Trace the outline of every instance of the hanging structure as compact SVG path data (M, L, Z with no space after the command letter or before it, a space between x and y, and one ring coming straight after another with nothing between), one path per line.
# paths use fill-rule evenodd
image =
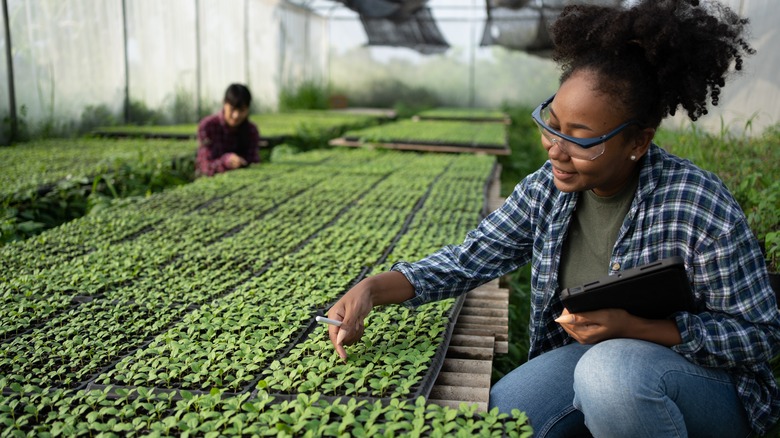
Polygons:
M443 53L450 47L440 31L430 9L425 6L428 0L339 0L346 6L359 14L360 20L368 37L368 46L383 46L404 47L412 49L424 54L432 54Z
M549 26L556 18L565 6L576 4L596 4L606 6L618 6L622 5L622 0L542 0L538 1L524 0L486 0L487 16L480 46L498 45L509 49L525 51L542 56L548 56L552 47L552 41L549 31Z

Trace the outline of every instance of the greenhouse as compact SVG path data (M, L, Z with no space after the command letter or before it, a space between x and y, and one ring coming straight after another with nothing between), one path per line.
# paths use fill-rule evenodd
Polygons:
M667 436L661 427L686 428L689 435L780 437L780 83L777 78L780 10L770 0L221 0L1 0L0 46L0 436L177 436L202 437L275 436L626 436ZM673 413L665 423L643 400L658 396ZM659 290L685 294L685 306L666 309ZM708 378L671 378L671 369ZM662 307L658 318L635 310ZM576 293L588 310L574 310Z

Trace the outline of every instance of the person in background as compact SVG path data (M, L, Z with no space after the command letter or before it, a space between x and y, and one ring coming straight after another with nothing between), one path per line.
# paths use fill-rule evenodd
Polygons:
M215 174L247 166L251 163L256 163L260 162L259 153L260 135L257 126L248 120L252 96L249 89L241 84L231 84L225 92L222 110L201 120L198 126L198 148L196 162L196 171L201 175L211 176Z
M526 412L537 437L741 437L766 433L780 418L780 392L769 362L780 353L780 320L776 296L770 286L764 257L741 208L717 176L669 153L651 141L662 120L682 106L692 121L707 113L708 100L716 105L731 67L741 70L744 57L755 52L745 40L747 21L716 1L676 0L644 0L627 9L585 5L567 6L552 25L553 58L562 69L559 89L532 112L549 159L539 170L521 180L504 204L474 228L460 245L449 245L417 262L397 262L389 271L361 280L330 308L327 316L343 323L329 326L329 337L340 357L347 359L345 347L358 341L364 331L364 320L374 306L397 303L412 306L459 295L528 263L532 264L529 360L498 381L490 391L490 407L508 413L514 408ZM572 314L563 307L558 291L672 256L682 256L696 302L696 312L678 312L665 319L644 319L617 308Z

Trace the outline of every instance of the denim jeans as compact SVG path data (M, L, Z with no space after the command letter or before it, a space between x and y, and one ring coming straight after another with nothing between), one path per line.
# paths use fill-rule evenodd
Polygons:
M540 355L512 371L495 384L490 393L490 406L508 413L515 408L527 413L536 438L582 437L715 437L747 437L751 433L748 421L732 380L726 370L701 367L690 362L670 349L653 343L630 339L613 339L594 345L571 344Z

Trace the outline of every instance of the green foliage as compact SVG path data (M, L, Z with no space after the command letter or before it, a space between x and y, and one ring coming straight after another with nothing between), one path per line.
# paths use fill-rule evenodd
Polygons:
M503 111L510 116L511 122L507 127L508 143L512 153L508 156L499 157L499 162L502 166L501 181L501 195L507 197L518 183L527 175L537 170L547 159L547 153L541 145L538 129L530 116L532 109L520 106L506 106Z
M351 113L343 111L315 110L299 110L280 113L250 114L250 120L258 126L262 139L272 142L283 141L303 151L326 146L329 138L336 137L348 129L374 125L381 121L381 117L371 115ZM197 122L172 125L127 125L101 126L93 131L96 135L134 137L158 137L195 138L197 133Z
M25 141L31 139L30 128L26 118L27 114L27 109L26 105L22 104L17 112L15 121L11 119L10 113L2 118L2 129L0 131L4 137L3 142L0 144L7 145L12 144L16 141Z
M140 125L154 125L163 124L167 121L165 115L160 111L148 108L148 107L144 102L136 100L130 100L127 110L127 122L131 124Z
M350 106L359 107L382 108L394 108L399 118L407 118L421 111L441 106L441 101L431 90L421 86L414 86L399 80L390 78L372 81L361 91L355 91L348 93L341 93L349 96Z
M323 110L329 108L330 87L315 80L308 80L294 86L285 86L280 90L279 99L279 111L284 112L295 110L311 110L318 109Z
M198 119L196 100L193 94L179 87L169 102L169 122L175 124L179 124L197 121Z
M477 413L473 406L463 405L456 409L425 404L423 397L409 402L394 400L387 404L351 399L326 400L316 395L300 395L290 400L277 400L262 391L255 395L228 396L216 391L200 394L190 392L170 393L140 387L131 389L112 389L71 391L54 390L28 395L15 393L0 396L0 430L3 436L59 436L63 435L108 436L195 436L211 437L232 436L323 436L386 437L421 436L444 437L499 436L529 438L534 434L525 415L516 410L509 414L502 414L495 410Z
M780 270L780 231L774 231L766 233L764 243L769 271L777 274Z
M345 139L371 143L404 143L449 145L503 148L506 144L506 134L505 125L491 122L467 122L444 120L430 120L424 121L402 120L396 122L355 130L350 130L344 133Z
M81 139L77 140L51 140L20 144L0 149L2 190L0 194L0 204L2 215L0 243L26 238L84 215L90 211L107 207L121 198L141 197L192 181L194 177L194 148L193 144L178 142Z
M359 344L350 349L350 359L344 364L333 353L327 335L327 328L323 326L317 327L309 339L300 343L279 361L271 364L264 374L261 386L267 390L283 393L319 393L332 396L362 396L408 398L419 384L429 367L437 346L442 341L448 320L447 313L454 301L450 300L427 305L413 314L407 309L391 306L372 313L367 322L365 334Z
M498 110L486 108L466 108L444 107L439 107L417 113L417 117L424 120L431 119L451 120L474 121L488 121L503 122L508 120L508 116L503 112Z
M82 111L79 129L79 133L87 133L100 126L109 126L117 124L118 120L114 113L105 105L100 105L96 106L88 106Z
M418 154L353 149L321 150L281 156L274 162L207 178L124 205L115 205L0 249L0 319L7 322L0 330L0 434L91 434L144 435L335 434L404 436L409 434L464 430L463 435L499 433L511 436L530 436L530 428L523 414L476 413L472 406L454 410L428 405L416 395L421 381L430 370L448 325L453 300L436 302L413 311L396 305L375 312L366 328L366 344L347 347L353 363L342 364L329 343L324 326L313 323L313 316L347 290L360 274L400 258L417 259L432 248L458 240L478 222L484 184L495 159L489 156ZM94 391L74 391L89 382ZM325 393L342 399L319 401Z

